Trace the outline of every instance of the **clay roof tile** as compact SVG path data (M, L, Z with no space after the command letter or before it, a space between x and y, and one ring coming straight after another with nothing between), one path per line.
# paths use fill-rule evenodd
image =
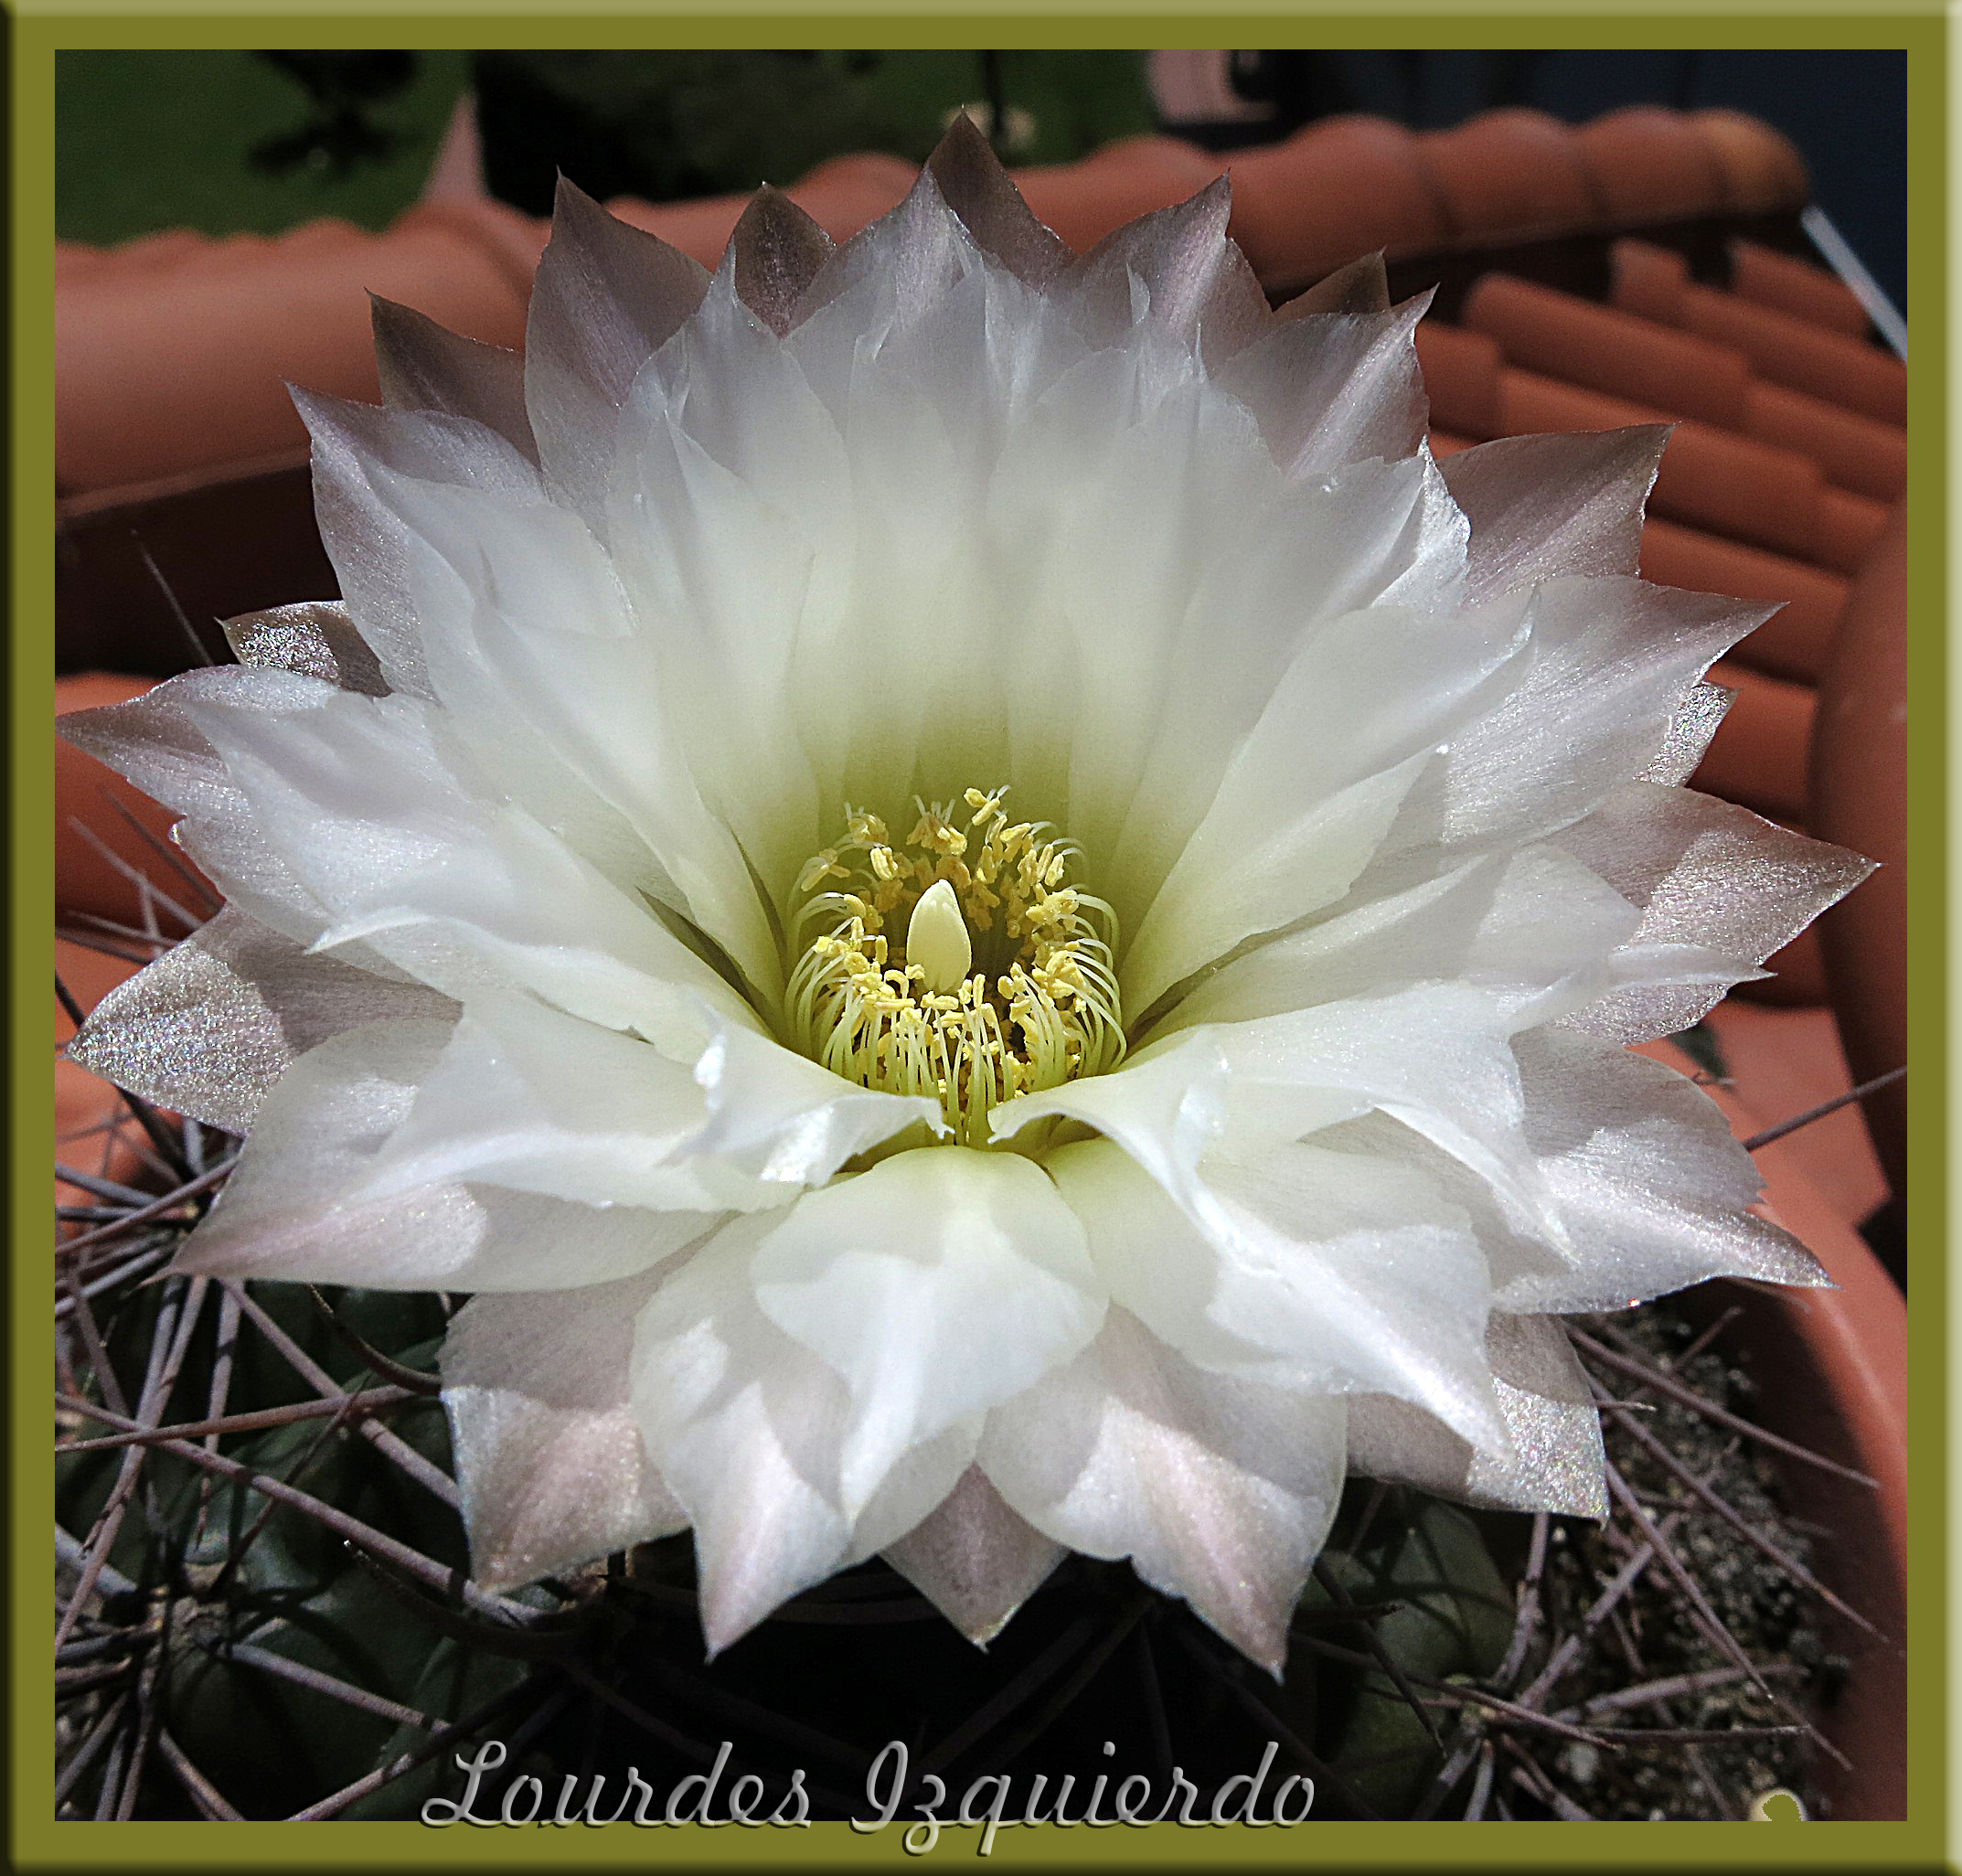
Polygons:
M1558 119L1537 110L1495 110L1477 115L1453 129L1424 133L1416 139L1417 154L1434 178L1458 244L1519 240L1563 231L1598 222L1606 208L1573 132Z
M1812 456L1834 485L1881 503L1897 500L1904 491L1906 477L1906 439L1904 431L1786 387L1753 380L1748 392L1742 427L1749 435Z
M1695 336L1526 281L1493 272L1477 282L1462 304L1463 323L1497 338L1509 361L1597 389L1727 427L1742 426L1751 378L1749 368L1735 353Z
M111 267L89 273L58 294L56 313L57 479L71 492L144 483L204 465L268 455L304 444L306 436L283 387L289 379L333 395L373 400L378 394L367 293L400 301L471 336L507 346L522 341L525 275L478 225L430 211L414 211L384 235L343 241L233 243L225 253L195 255L160 274Z
M1760 119L1727 108L1707 107L1689 113L1689 121L1712 152L1724 178L1725 194L1715 206L1740 214L1758 214L1803 207L1810 193L1810 183L1802 155L1786 137Z
M1727 798L1788 825L1804 826L1807 803L1807 756L1816 709L1816 694L1812 687L1765 675L1727 657L1711 666L1708 680L1735 691L1734 700L1691 782L1695 788Z
M1706 215L1724 202L1727 175L1716 152L1682 113L1650 105L1637 105L1611 112L1576 129L1577 141L1615 226L1629 227Z
M1426 318L1415 331L1416 346L1433 418L1475 439L1487 440L1504 432L1498 386L1503 356L1497 342L1488 336Z
M1893 425L1906 423L1906 378L1903 362L1873 346L1710 287L1691 282L1684 286L1679 304L1679 322L1684 328L1735 348L1748 358L1759 376Z
M1256 272L1271 290L1298 290L1349 261L1379 249L1397 256L1445 246L1452 231L1448 210L1409 130L1382 118L1353 115L1321 119L1282 143L1232 154L1230 170L1234 190L1232 230Z
M1829 653L1849 584L1844 578L1768 550L1659 517L1652 517L1644 524L1640 567L1643 576L1662 584L1781 605L1781 610L1747 637L1731 655L1735 660L1773 675L1801 682L1815 682Z
M1208 186L1228 166L1226 161L1180 139L1146 135L1119 140L1075 164L1018 170L1013 176L1035 215L1072 247L1084 252L1127 221L1185 200Z
M1869 329L1868 314L1856 295L1837 276L1796 258L1737 238L1729 244L1732 292L1753 304L1767 306L1855 338L1864 338Z

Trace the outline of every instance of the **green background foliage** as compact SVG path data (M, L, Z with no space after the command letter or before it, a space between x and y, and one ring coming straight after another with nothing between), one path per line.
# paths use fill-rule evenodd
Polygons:
M984 54L959 49L753 51L422 51L402 87L360 103L357 113L382 146L341 167L324 147L291 168L273 170L260 154L325 118L295 75L251 50L66 50L56 59L56 219L59 238L108 245L165 228L271 235L324 215L379 229L417 198L457 99L478 75L499 100L498 134L525 144L491 170L524 174L529 186L512 196L521 208L546 212L555 151L573 180L602 197L629 192L657 200L749 190L764 181L789 186L826 157L864 149L923 161L954 112L989 94ZM1152 124L1141 52L1035 49L997 53L997 81L1024 133L1007 153L1015 163L1062 163Z

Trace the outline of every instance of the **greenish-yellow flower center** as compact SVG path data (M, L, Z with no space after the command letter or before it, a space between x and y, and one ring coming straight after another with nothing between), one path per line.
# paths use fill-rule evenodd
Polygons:
M799 879L792 934L803 948L790 982L786 1010L794 1043L829 1070L871 1089L938 1100L954 1137L965 1145L986 1145L991 1108L1014 1096L1113 1068L1125 1050L1114 964L1115 914L1072 880L1078 851L1046 823L1011 823L1002 805L1007 790L966 789L962 804L914 802L918 822L901 842L875 813L848 808L844 837L807 861Z

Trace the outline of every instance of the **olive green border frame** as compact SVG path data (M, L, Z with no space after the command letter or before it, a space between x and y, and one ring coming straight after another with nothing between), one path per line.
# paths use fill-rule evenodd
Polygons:
M1907 1823L1833 1823L1763 1837L1722 1824L1560 1826L1307 1823L1296 1829L1008 1830L995 1844L994 1864L1158 1868L1282 1864L1392 1870L1452 1866L1949 1870L1950 1738L1946 1332L1952 1306L1945 1266L1946 1109L1936 1037L1946 1038L1946 729L1936 699L1946 699L1945 521L1952 519L1947 493L1947 104L1951 36L1938 0L1906 0L1859 16L1828 0L1731 0L1721 16L1694 0L1616 0L1577 15L1568 0L1518 0L1503 13L1450 9L1446 0L1243 0L1232 12L1195 16L1180 0L1079 0L1061 16L1034 0L1008 0L986 12L923 14L908 0L864 0L850 15L780 0L583 1L575 11L540 17L536 0L427 0L412 14L394 0L327 0L274 17L261 0L31 0L12 13L13 404L12 864L14 1055L13 1449L9 1860L19 1870L396 1866L528 1868L644 1865L910 1867L972 1859L978 1832L951 1827L924 1860L901 1852L899 1826L869 1837L838 1823L789 1830L489 1829L399 1823L56 1823L46 1662L51 1623L43 1513L53 1487L44 1422L52 1362L46 1337L45 1191L53 1133L40 1027L51 963L53 523L53 55L80 48L677 46L1208 46L1251 44L1364 48L1394 37L1430 48L1903 49L1909 56L1909 241L1916 343L1910 440L1910 659L1916 709L1910 729L1911 981L1921 1039L1911 1136L1916 1179L1912 1242L1910 1813Z

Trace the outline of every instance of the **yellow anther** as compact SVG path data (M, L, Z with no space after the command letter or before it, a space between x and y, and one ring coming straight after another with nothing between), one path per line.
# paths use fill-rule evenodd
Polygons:
M863 847L890 844L890 836L882 819L863 810L848 810L848 837L849 844Z
M785 1015L794 1039L833 1071L884 1092L928 1095L940 1106L955 1138L974 1147L989 1145L989 1111L1017 1094L1114 1067L1125 1051L1113 962L1114 917L1108 906L1066 883L1076 850L1040 822L1009 824L1001 805L1007 790L969 788L959 798L971 812L965 834L953 825L956 804L915 802L918 818L905 843L892 843L883 820L865 808L847 807L847 838L819 852L801 869L789 922L805 948L792 973ZM904 965L893 961L885 933L890 921L904 916ZM981 934L985 961L976 968L976 933Z
M826 879L835 873L839 877L848 877L845 870L836 865L837 856L834 849L823 849L807 861L799 877L797 890L800 894L809 894Z

